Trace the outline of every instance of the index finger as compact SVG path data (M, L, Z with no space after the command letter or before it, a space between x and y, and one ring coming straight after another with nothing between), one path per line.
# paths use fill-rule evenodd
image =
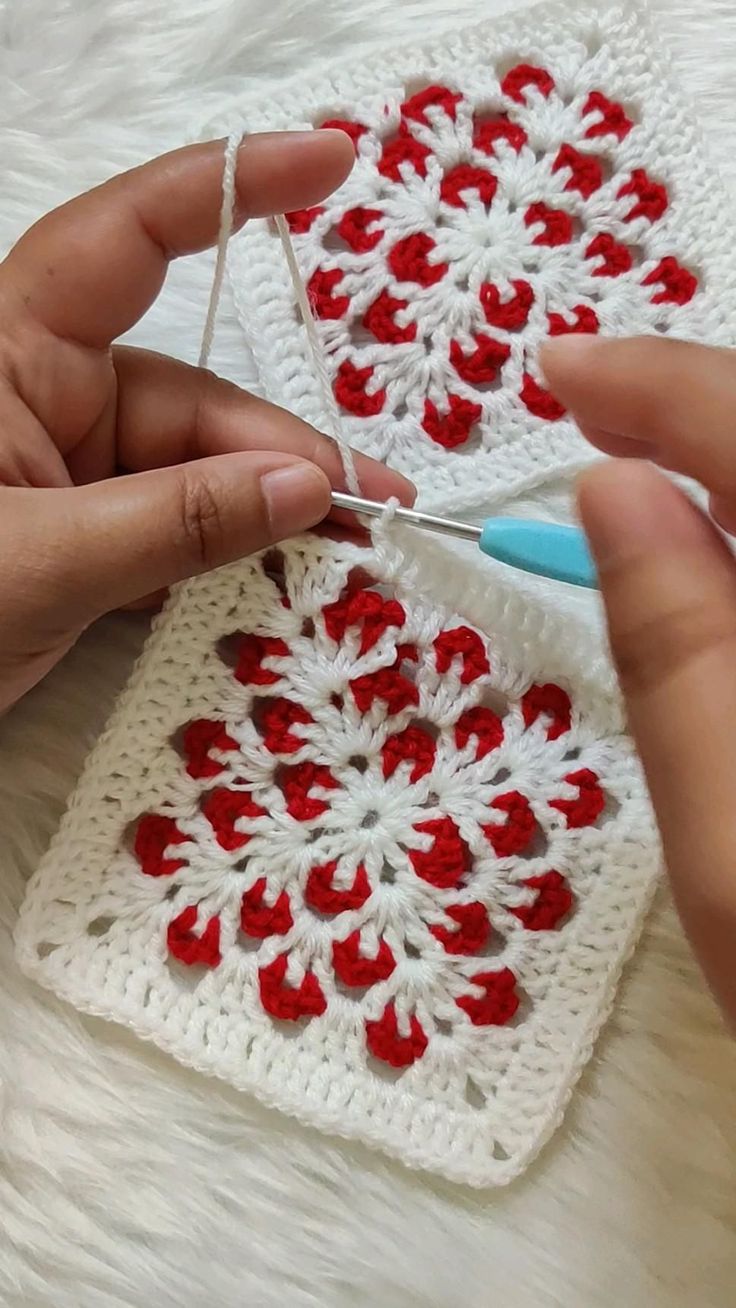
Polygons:
M217 240L221 206L224 141L215 141L179 149L116 177L43 217L21 238L4 263L0 277L20 295L31 314L53 333L90 347L104 348L135 324L159 293L170 259L205 249ZM248 218L311 206L341 184L353 164L354 152L350 139L340 130L315 131L247 136L238 153L236 172L236 227Z
M615 339L573 336L547 341L542 352L543 367L553 393L576 419L588 440L607 453L625 457L644 457L700 482L717 498L736 502L736 352L662 337Z

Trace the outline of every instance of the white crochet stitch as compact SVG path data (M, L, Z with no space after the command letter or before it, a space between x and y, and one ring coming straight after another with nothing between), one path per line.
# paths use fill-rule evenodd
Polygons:
M21 966L78 1007L128 1024L186 1063L219 1076L311 1124L376 1145L407 1163L476 1185L506 1183L520 1172L555 1127L608 1010L623 960L635 942L656 878L658 848L651 812L599 639L584 617L522 593L513 574L427 541L380 524L368 549L307 536L181 587L161 617L28 893L16 937ZM567 320L590 308L604 329L668 328L724 341L734 288L719 185L694 149L690 120L629 17L547 10L397 55L241 110L245 127L293 126L338 115L368 126L355 175L315 219L291 219L299 258L310 282L318 265L348 278L348 306L339 317L319 319L333 378L346 360L375 370L365 394L385 388L387 411L342 420L354 444L386 454L418 481L425 506L436 496L460 513L577 465L582 449L566 421L535 419L522 395L524 370L541 385L533 354L552 312ZM269 396L318 421L325 416L276 234L257 226L233 240L234 270ZM499 173L494 195L458 188L461 204L434 196L433 248L414 269L449 264L441 279L418 289L387 275L389 251L425 224L430 190L455 171L464 150L466 163ZM483 410L465 446L438 445L427 428L420 381L438 412L451 365L453 394ZM513 226L533 300L525 323L494 325L497 306L528 295L490 276L492 250L514 251L500 218ZM364 344L354 324L387 288L408 307L389 311L400 330L420 320L425 365L416 342ZM495 382L475 387L452 366L450 336L468 353L471 327L510 350ZM363 251L345 250L331 230L370 199L390 233ZM398 177L375 181L382 124L402 152L408 136L428 149L426 179L397 163ZM523 217L538 202L570 219L573 239L562 246L535 245L539 222ZM571 143L603 169L598 198L580 194L581 164L553 167L562 146ZM506 143L481 163L470 142L470 112L485 109ZM613 279L595 278L595 268L626 244L633 266ZM613 240L588 259L581 247L607 232ZM455 119L435 93L440 77L454 98ZM617 129L585 136L602 116ZM630 217L628 207L647 202L651 217Z

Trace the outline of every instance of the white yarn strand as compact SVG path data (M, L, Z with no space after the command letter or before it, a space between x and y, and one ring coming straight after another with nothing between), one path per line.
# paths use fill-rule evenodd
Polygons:
M285 257L294 293L301 315L312 363L321 389L322 399L330 429L327 434L333 439L341 459L346 487L354 496L362 493L352 450L343 438L340 417L316 324L289 232L288 225L283 215L275 215L275 224ZM226 265L228 244L233 231L236 196L235 182L237 153L246 133L239 129L229 134L225 147L222 186L222 198L215 267L199 358L199 366L206 367L209 360L219 308Z
M336 443L341 457L347 488L354 495L361 495L361 489L352 450L342 437L340 417L316 324L305 285L299 267L287 223L283 215L276 215L275 224L283 248L295 295L300 311L314 368L320 385L324 405L332 430L328 433Z
M230 132L225 148L222 187L222 197L216 256L216 262L199 356L199 367L207 367L210 357L221 296L226 264L228 242L232 233L234 222L236 195L235 181L237 156L243 137L242 131Z

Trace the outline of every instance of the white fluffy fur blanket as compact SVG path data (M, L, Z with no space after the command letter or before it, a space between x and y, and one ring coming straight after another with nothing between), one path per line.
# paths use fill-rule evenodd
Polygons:
M665 895L624 982L616 1011L562 1129L527 1176L508 1191L474 1195L308 1131L179 1066L114 1027L79 1017L20 978L9 939L26 878L49 838L91 739L101 726L145 633L142 619L116 617L97 626L49 680L0 724L0 1297L3 1308L277 1308L438 1307L503 1304L509 1308L726 1308L736 1302L736 1162L736 1052L702 986ZM502 7L485 0L175 0L3 0L0 4L0 248L5 249L40 212L111 173L179 142L241 84L273 81L316 60L458 24ZM736 184L736 0L657 0L656 10L730 182ZM212 264L204 257L176 268L160 302L132 337L186 358L194 358ZM236 331L225 321L213 365L242 381L250 375Z

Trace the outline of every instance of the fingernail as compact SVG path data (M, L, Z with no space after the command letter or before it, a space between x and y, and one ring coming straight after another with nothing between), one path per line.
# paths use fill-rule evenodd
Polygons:
M572 374L583 374L589 369L599 367L599 357L611 344L607 338L587 333L571 332L568 334L547 338L540 348L539 363L543 377L550 390L554 393L555 377L562 383Z
M328 514L330 506L329 483L324 473L314 465L304 462L284 466L265 473L262 477L260 484L271 533L274 539L282 539L314 525Z
M540 365L545 371L545 359L553 366L560 360L567 367L573 366L584 368L593 362L595 356L605 349L608 343L606 338L588 333L572 332L568 334L548 338L543 344L540 350Z
M634 558L680 547L687 548L702 529L700 515L693 513L693 506L659 471L649 464L625 460L615 460L590 469L579 479L579 497L581 516L598 569L602 573Z
M547 387L555 394L555 379L561 384L563 393L565 377L573 373L581 374L597 366L600 355L610 347L610 340L595 335L573 333L546 340L540 351L540 365ZM577 417L582 435L593 445L616 458L640 458L655 462L659 461L659 451L655 445L632 436L583 421L576 414L574 405L569 406L573 418Z
M279 140L302 147L319 149L323 148L325 141L331 138L350 138L346 132L340 129L332 128L321 128L319 129L286 131L278 133Z

